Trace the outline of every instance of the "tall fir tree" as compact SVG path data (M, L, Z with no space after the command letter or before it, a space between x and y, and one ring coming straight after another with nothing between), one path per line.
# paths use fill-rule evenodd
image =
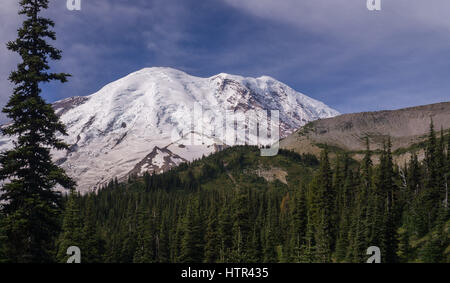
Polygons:
M447 171L446 148L446 142L443 127L441 127L440 136L439 141L437 147L437 154L438 180L438 189L440 205L440 210L445 206L447 201L445 200L448 187L447 186L447 175L450 173ZM441 212L439 210L438 214Z
M230 232L233 226L231 214L232 214L232 211L227 203L225 203L220 210L219 215L219 227L220 249L220 257L219 262L226 263L231 261L232 242L232 236Z
M58 184L65 188L73 188L75 184L64 171L52 162L50 149L67 150L68 146L56 134L66 135L66 131L50 104L46 103L40 95L41 91L40 84L54 81L66 82L68 74L62 73L50 73L48 60L59 60L62 52L48 44L47 39L55 40L55 34L52 30L54 24L51 20L40 16L42 10L48 9L48 0L21 0L19 14L26 17L18 32L18 39L7 44L8 49L19 54L23 60L18 64L17 70L12 72L9 78L16 86L13 93L3 111L12 122L9 126L3 129L5 135L16 137L13 149L2 153L0 157L0 180L7 182L2 186L0 201L4 202L3 211L6 217L5 224L7 256L14 262L49 262L54 261L54 244L59 228L58 218L61 211L61 195L51 190Z
M185 263L203 263L204 249L203 251L204 243L203 234L201 214L200 216L199 198L198 195L189 202L184 220L183 227L184 231L182 240L181 245L181 249L180 262Z
M167 217L167 212L165 213L163 212L160 225L159 234L157 235L156 244L157 261L160 263L165 263L169 262L170 252L170 247L169 249L170 241L170 236L169 238L170 229Z
M273 199L269 199L267 206L267 209L264 235L263 254L264 254L263 259L265 263L277 263L279 260L279 255L277 251L277 247L278 241L277 242L278 228L278 213L277 215L278 209L278 205L274 203Z
M129 198L125 213L125 216L122 220L121 231L119 231L120 241L119 240L120 249L118 252L118 256L117 260L121 263L133 263L137 247L137 237L136 233L137 219L136 213L137 209L136 201L135 203L133 198Z
M359 175L357 190L355 198L354 210L351 216L349 238L351 239L349 248L348 261L359 263L364 262L368 245L368 240L370 232L368 225L368 204L369 194L373 188L373 171L372 152L370 148L369 138L366 136L366 151L361 165L361 169Z
M293 255L291 259L295 262L301 262L303 249L306 243L307 219L306 194L306 188L302 187L296 193L294 201L294 207L292 215L291 228L290 226L291 231L290 248Z
M208 219L208 225L206 230L205 239L205 248L204 263L214 263L218 261L220 256L220 240L218 234L218 221L217 210L213 207Z
M262 225L261 224L261 219L257 219L253 229L252 239L251 241L250 258L249 262L254 263L259 263L263 261L263 248L261 236Z
M137 221L136 234L137 238L136 243L136 248L133 260L134 263L150 263L155 262L155 251L153 235L154 231L154 224L149 214L145 209L142 201L138 208L137 213Z
M431 121L428 139L427 146L425 154L425 164L427 172L425 182L425 188L421 197L422 204L424 208L423 212L425 215L421 216L424 218L426 225L425 230L430 232L439 213L439 208L441 204L440 198L441 198L440 178L441 168L439 168L440 153L439 144L437 139L433 121Z
M237 189L237 194L233 207L234 212L233 217L233 226L232 231L234 236L233 239L233 262L247 262L249 258L249 254L248 245L250 241L251 237L250 217L249 196L249 190L242 187Z
M409 167L408 186L411 198L409 208L406 212L406 223L410 236L418 237L422 236L426 233L428 229L427 218L427 210L423 203L424 185L424 181L426 172L422 172L422 167L419 162L418 158L416 154L414 154L410 162Z
M263 262L266 263L277 263L278 261L278 257L275 240L276 228L270 223L274 223L270 221L269 222L265 228L265 236L263 249Z
M399 220L399 214L398 209L399 209L397 196L398 196L397 186L395 180L394 164L393 164L391 139L389 136L387 143L383 168L385 170L384 177L383 188L385 196L385 200L386 206L384 210L384 219L383 223L384 229L382 251L385 262L394 263L398 261L396 250L398 243L398 239L397 232Z
M345 262L349 261L348 256L348 252L350 243L349 238L350 228L351 212L353 200L351 194L354 188L353 179L353 175L350 170L346 175L346 177L342 193L340 207L339 211L340 215L339 226L336 243L336 258L337 262Z
M82 222L80 208L80 198L77 193L72 189L71 192L66 203L64 213L62 228L62 232L58 241L57 261L61 263L67 262L68 257L67 253L67 249L72 246L82 247L83 240L82 227Z
M104 252L104 244L99 234L97 229L95 205L95 200L92 195L89 195L87 199L87 204L85 209L85 213L84 222L82 233L83 240L82 247L83 262L88 263L98 263L102 262L102 256Z
M331 262L331 256L333 248L333 237L334 239L333 230L333 211L335 195L332 184L332 173L327 149L326 148L322 154L319 172L318 188L319 206L319 215L316 240L317 246L317 250L316 252L319 262Z

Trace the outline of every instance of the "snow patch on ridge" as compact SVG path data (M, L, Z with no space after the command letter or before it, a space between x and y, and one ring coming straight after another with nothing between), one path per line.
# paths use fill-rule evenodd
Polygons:
M207 78L194 77L181 71L169 68L145 68L105 86L94 94L84 97L74 97L55 102L53 106L67 128L68 136L62 138L72 147L68 152L52 152L55 160L78 182L78 189L83 192L93 190L115 177L126 178L130 173L139 174L146 172L160 173L183 162L194 160L220 150L225 136L205 137L198 133L189 133L185 138L203 139L204 144L195 146L184 146L182 142L175 142L170 139L173 130L189 129L192 123L191 114L195 103L199 103L211 111L201 119L201 127L205 127L214 121L216 111L241 110L245 112L249 110L278 110L280 114L280 136L285 137L310 121L335 116L339 113L322 103L294 90L286 85L270 77L248 78L223 73ZM10 137L0 136L0 151L13 147Z

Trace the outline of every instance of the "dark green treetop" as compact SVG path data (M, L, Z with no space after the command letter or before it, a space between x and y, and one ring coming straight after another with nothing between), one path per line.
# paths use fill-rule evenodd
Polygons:
M15 86L13 93L3 111L11 121L10 125L3 129L3 133L14 138L14 149L0 153L0 179L5 182L1 189L2 193L0 200L5 203L2 209L5 215L6 247L9 259L15 262L44 262L53 261L54 239L59 230L60 194L53 191L56 185L60 185L65 188L74 188L75 183L66 175L64 171L52 162L50 149L63 150L68 149L68 145L58 138L58 134L67 135L64 125L60 122L51 105L47 103L40 95L41 91L39 84L54 81L66 82L68 74L62 73L51 73L48 60L59 60L62 52L48 44L46 40L56 40L55 33L50 29L55 26L51 20L40 16L41 11L48 8L48 0L21 0L19 14L25 16L25 20L19 29L17 39L7 44L8 49L19 54L22 60L8 78Z

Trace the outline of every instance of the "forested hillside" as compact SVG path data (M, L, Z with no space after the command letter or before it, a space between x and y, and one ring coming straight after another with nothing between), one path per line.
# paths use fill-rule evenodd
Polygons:
M371 246L380 246L383 262L450 262L450 222L448 206L448 181L450 169L449 138L436 134L432 126L426 145L426 159L420 163L415 155L408 164L393 165L390 141L386 140L379 165L373 166L369 147L362 162L356 162L344 154L330 161L326 148L318 161L314 156L283 151L275 158L261 158L256 147L233 147L161 175L132 177L124 185L114 181L97 193L81 196L73 194L68 198L63 223L64 230L58 242L58 261L65 262L67 245L79 245L82 251L83 262L355 262L367 261L366 249Z

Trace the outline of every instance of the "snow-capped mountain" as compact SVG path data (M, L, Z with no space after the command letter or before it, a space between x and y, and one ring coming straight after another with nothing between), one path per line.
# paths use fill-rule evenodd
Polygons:
M309 121L336 116L340 113L320 102L298 92L271 77L249 78L226 74L221 74L208 78L199 78L171 68L145 68L107 85L97 92L89 96L64 99L53 104L54 109L66 126L69 136L63 139L72 146L68 152L54 152L54 159L60 165L78 182L78 189L83 192L95 189L115 177L126 178L130 173L141 174L146 171L159 173L186 161L191 161L212 153L227 145L227 131L218 131L208 135L204 129L217 122L219 113L227 110L247 112L253 110L258 111L279 110L280 137L285 137L298 129ZM0 141L0 151L12 147L11 139L1 136ZM205 110L199 120L193 114L194 105L201 105ZM180 140L174 140L174 132L180 136ZM197 127L192 127L192 122L197 123Z

